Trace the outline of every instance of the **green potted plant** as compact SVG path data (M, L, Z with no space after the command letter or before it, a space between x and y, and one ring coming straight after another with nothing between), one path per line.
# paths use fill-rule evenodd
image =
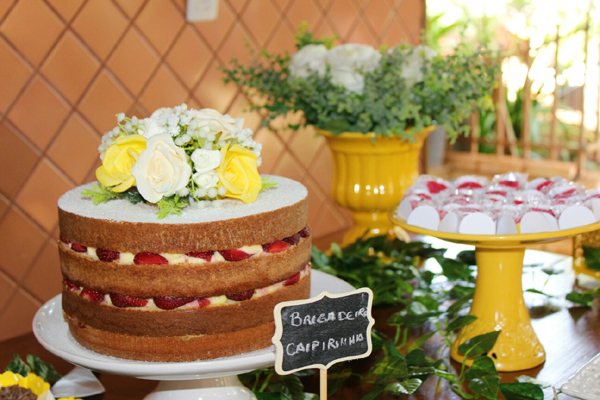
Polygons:
M391 229L386 212L401 199L403 194L418 175L418 155L424 139L436 124L443 125L451 139L468 132L469 127L462 123L472 112L493 107L491 95L499 67L491 53L484 50L470 51L460 46L453 54L442 56L425 46L395 46L378 49L362 44L343 44L335 46L332 38L318 39L303 27L296 38L297 53L293 54L270 54L263 50L247 66L234 59L230 68L223 68L226 83L233 82L243 88L247 96L253 100L251 108L260 112L265 126L274 128L273 120L291 113L300 112L303 118L301 124L288 126L296 130L302 125L310 125L326 138L332 152L335 167L332 185L332 197L336 202L352 211L355 228L345 236L345 243L351 242L368 230L375 235Z

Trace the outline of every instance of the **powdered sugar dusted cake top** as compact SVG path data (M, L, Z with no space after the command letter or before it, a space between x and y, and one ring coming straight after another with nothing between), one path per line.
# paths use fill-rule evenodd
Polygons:
M77 187L64 194L58 201L58 207L64 211L90 218L108 220L114 220L128 222L176 224L201 223L240 218L272 211L298 203L307 197L307 189L300 183L283 177L275 176L267 176L278 185L261 193L256 201L252 203L246 203L236 200L229 200L203 201L194 203L182 210L182 216L171 215L159 220L156 213L156 206L143 203L133 204L126 200L113 200L103 204L94 205L91 199L82 197L82 191L91 188L95 183L91 183Z

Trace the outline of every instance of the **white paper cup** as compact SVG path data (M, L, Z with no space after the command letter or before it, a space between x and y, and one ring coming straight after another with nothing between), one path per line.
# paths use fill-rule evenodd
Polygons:
M527 234L534 233L549 232L555 230L553 226L546 216L553 217L545 212L534 211L530 211L525 213L521 219L520 224L520 234Z
M561 230L569 229L587 225L594 223L596 219L593 212L588 208L584 206L580 205L573 205L566 208L560 215L558 221L558 225Z
M457 233L460 220L459 215L454 212L448 212L445 216L441 221L438 229L440 232Z
M489 235L494 235L496 232L496 225L492 217L484 213L480 212L475 212L467 214L463 217L459 225L458 232L462 234Z
M514 219L512 215L505 214L500 216L497 221L496 232L497 235L507 235L518 234L518 229Z
M422 205L415 208L410 214L407 220L407 224L431 230L437 231L440 223L440 220L438 212L433 206L429 205Z

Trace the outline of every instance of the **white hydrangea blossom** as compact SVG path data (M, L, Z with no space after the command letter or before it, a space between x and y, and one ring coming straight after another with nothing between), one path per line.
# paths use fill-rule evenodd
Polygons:
M98 150L100 154L100 159L103 160L105 153L109 146L113 144L120 135L122 131L118 128L120 127L115 127L113 130L108 132L102 136L101 143L98 148Z

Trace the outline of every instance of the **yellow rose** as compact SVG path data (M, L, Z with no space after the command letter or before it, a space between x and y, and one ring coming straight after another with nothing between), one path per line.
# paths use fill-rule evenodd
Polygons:
M146 149L146 138L141 135L120 136L107 150L103 159L102 166L96 170L96 176L102 185L108 187L112 187L113 191L119 193L124 191L135 185L135 178L131 175L131 170L135 164L139 155Z
M237 144L231 146L228 144L221 149L221 157L222 161L217 171L221 185L227 190L225 197L237 198L246 203L254 202L256 199L262 187L262 182L257 170L257 156L249 150Z

